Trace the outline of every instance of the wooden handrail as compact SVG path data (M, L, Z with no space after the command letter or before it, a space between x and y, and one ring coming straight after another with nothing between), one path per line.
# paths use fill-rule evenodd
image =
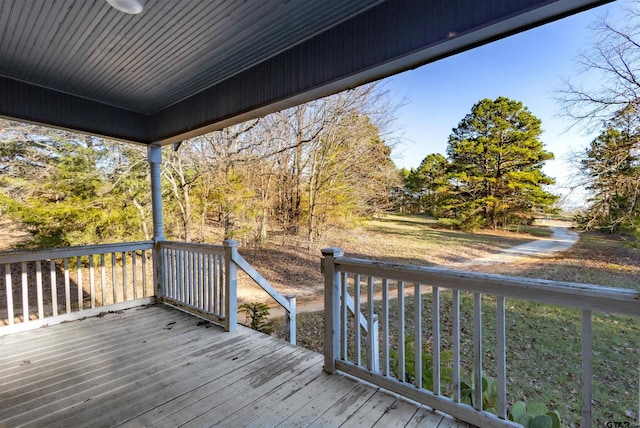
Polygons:
M150 250L154 248L154 241L137 241L139 242L121 243L105 244L81 246L36 250L28 250L8 251L0 252L0 264L37 261L37 260L58 259L68 258L82 256L124 252L131 251Z
M342 272L367 275L412 283L417 283L472 292L476 292L575 308L593 310L625 315L640 316L640 291L589 284L556 281L463 271L441 268L404 265L352 258L338 257L335 261L336 269Z
M252 266L239 254L234 252L232 261L244 272L285 310L287 323L289 340L291 344L296 344L296 299L292 296L283 296Z

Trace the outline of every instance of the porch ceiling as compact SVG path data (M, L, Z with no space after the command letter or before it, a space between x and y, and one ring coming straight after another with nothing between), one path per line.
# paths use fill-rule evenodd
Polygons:
M208 0L146 0L145 10L139 15L128 15L111 8L104 0L82 1L0 0L0 115L144 144L168 144L387 76L604 3L609 0L496 0L471 2L464 0Z

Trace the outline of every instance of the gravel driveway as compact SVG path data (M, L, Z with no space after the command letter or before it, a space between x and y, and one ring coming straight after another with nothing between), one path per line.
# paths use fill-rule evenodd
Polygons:
M503 250L494 254L465 262L463 266L480 265L485 265L503 263L510 263L527 258L533 257L537 258L553 256L572 247L578 241L579 237L578 233L571 230L567 227L554 226L549 228L554 232L550 238L537 240Z

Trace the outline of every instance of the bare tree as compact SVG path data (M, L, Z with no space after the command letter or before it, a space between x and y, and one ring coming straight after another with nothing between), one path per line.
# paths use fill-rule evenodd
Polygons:
M224 228L224 238L251 238L258 247L264 242L271 224L277 225L286 234L296 235L304 229L310 248L326 222L367 214L387 198L386 182L397 184L397 172L389 158L390 148L380 139L380 129L386 128L393 111L379 86L374 83L270 115L264 118L237 125L184 142L178 151L165 151L163 177L167 182L168 210L176 213L177 228L185 239L190 240L197 221L200 231L200 239L204 240L207 223L218 223Z
M105 193L119 194L125 206L130 202L135 208L138 214L143 235L145 240L151 239L150 225L151 221L151 196L149 191L150 185L150 179L146 147L105 140L107 162L110 166L108 177L109 186Z
M253 152L261 146L255 142L254 132L260 121L256 120L240 124L215 132L200 137L193 142L200 156L200 162L203 172L200 188L200 201L201 233L202 235L206 218L216 211L218 215L218 221L224 225L224 238L238 238L243 227L242 223L247 213L251 211L250 206L254 191L248 172L255 167L260 168L261 164L255 164L251 161L256 157Z
M346 178L344 165L350 165L365 174L371 165L358 165L356 161L359 151L346 152L343 148L354 147L354 141L361 141L362 124L347 119L358 116L367 117L379 136L380 131L388 128L393 116L394 108L389 103L385 93L377 83L347 91L271 115L264 122L270 126L272 155L278 157L275 166L278 176L276 215L286 233L297 234L301 226L306 226L308 245L312 245L314 235L319 234L317 226L327 222L326 210L319 212L320 207L327 208L331 205L342 204L343 208L349 204L335 195L334 201L330 202L329 193L324 194L326 187L336 191L343 185L357 186L351 179L356 175ZM366 188L361 180L359 184L362 190ZM338 151L343 158L337 162ZM349 132L353 138L349 140Z
M599 229L614 232L626 232L638 239L640 235L640 125L640 0L633 0L628 3L622 16L617 20L602 17L593 28L597 36L591 47L580 55L579 59L581 76L591 78L591 86L585 86L583 80L567 81L559 94L564 114L574 119L576 124L582 124L591 131L602 127L600 135L582 152L574 154L571 162L579 169L578 184L589 190L588 207L576 216L576 222L585 229Z
M630 107L640 112L640 0L634 0L628 4L623 17L615 21L605 17L598 20L593 27L596 38L592 45L578 57L579 74L571 80L565 80L564 85L558 92L558 98L562 107L562 113L593 130L599 128L603 122L610 120L620 111ZM598 83L589 85L584 84L587 80Z
M192 190L203 172L198 163L194 161L189 145L185 144L183 145L176 145L173 149L165 150L163 162L162 175L169 184L169 192L173 196L172 201L178 209L180 221L181 231L178 236L188 242L192 240L193 217L192 206Z
M605 230L609 232L623 232L640 237L640 123L638 113L632 110L624 110L624 114L618 116L607 124L602 132L580 156L579 168L584 187L590 191L589 207L576 217L577 223L586 230L595 229Z

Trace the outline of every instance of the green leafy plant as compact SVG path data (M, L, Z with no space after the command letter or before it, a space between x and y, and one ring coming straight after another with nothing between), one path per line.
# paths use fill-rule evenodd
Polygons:
M259 302L254 302L252 303L245 303L238 306L239 312L245 313L246 320L250 328L267 334L271 334L274 328L273 324L273 320L267 320L270 313L269 307L265 303Z
M522 401L516 401L509 409L508 415L510 420L518 423L522 425L526 428L560 428L561 424L560 414L556 411L549 411L545 405L540 403L533 403L527 408L526 404ZM489 376L482 375L482 408L486 411L497 414L497 385L495 379ZM461 402L470 405L475 405L475 399L474 392L475 386L473 382L469 383L461 381Z
M483 374L482 379L482 408L486 411L497 414L497 398L498 398L496 381L491 377ZM472 381L468 383L462 380L460 386L461 402L473 406L475 405L475 383ZM471 376L473 380L476 377Z
M509 419L522 425L526 428L560 428L561 424L559 413L556 411L549 411L545 405L540 403L534 403L528 409L524 402L518 401L511 406L509 412Z
M453 381L453 370L451 366L453 359L453 354L451 350L445 350L440 353L440 379L445 395L450 395ZM428 346L430 344L425 344L422 354L422 386L430 390L433 386L434 381L433 364L433 356ZM413 336L407 336L405 343L405 382L413 383L416 377L415 370L415 349ZM394 373L398 373L398 364L399 360L398 353L394 350L390 348L390 368Z

